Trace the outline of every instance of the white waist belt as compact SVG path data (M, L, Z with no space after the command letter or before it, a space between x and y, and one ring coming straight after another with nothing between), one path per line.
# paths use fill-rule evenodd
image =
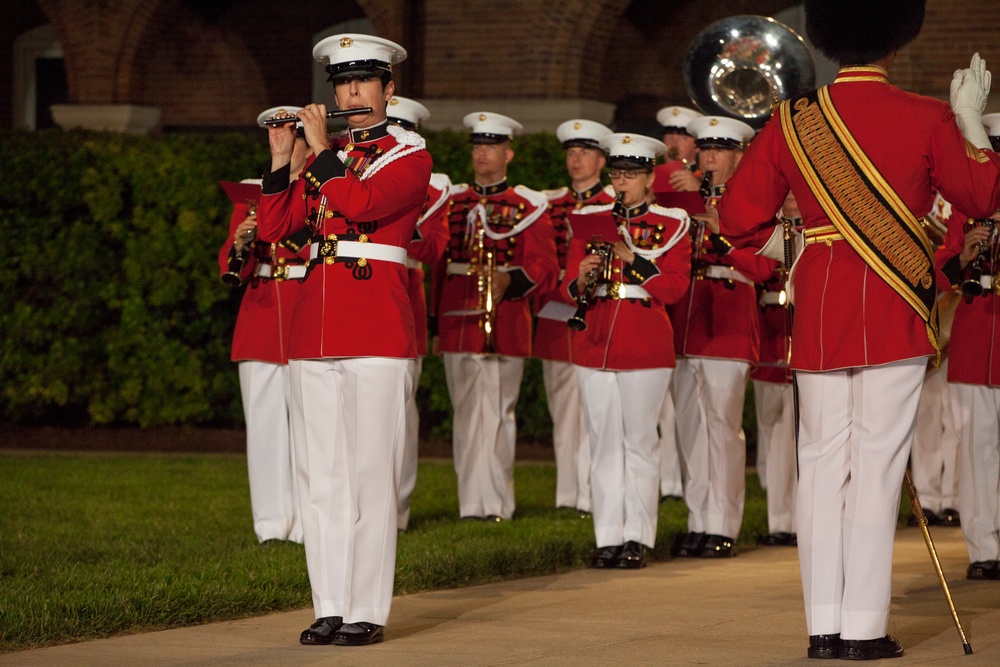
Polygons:
M632 285L616 283L611 285L605 284L601 284L596 287L595 296L600 297L605 297L610 296L617 299L646 299L650 298L650 294L643 287L636 285Z
M405 265L408 251L404 248L392 245L366 242L331 240L325 240L311 243L309 259L314 260L323 257L329 262L338 258L378 260L387 261Z
M279 281L289 279L303 280L307 274L307 266L302 264L294 265L280 265L276 267L266 263L256 265L255 276L260 278L273 279Z
M752 286L754 283L738 271L730 267L718 265L707 265L704 275L705 278L713 279L732 280L744 283Z
M759 300L759 304L763 306L770 305L784 305L784 301L781 296L783 292L779 291L767 291L763 292Z
M422 268L421 262L413 257L407 256L406 259L405 264L408 269L418 269Z

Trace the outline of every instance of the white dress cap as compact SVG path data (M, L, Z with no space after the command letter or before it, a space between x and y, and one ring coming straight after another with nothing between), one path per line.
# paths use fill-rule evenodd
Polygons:
M474 112L465 116L463 120L464 125L471 130L470 142L475 143L499 143L510 140L512 136L523 131L523 126L515 120L500 114L489 112Z
M739 148L746 142L753 138L755 131L750 125L735 119L718 116L702 116L691 121L687 127L687 132L696 138L696 143L699 148Z
M392 65L402 62L406 57L406 51L399 45L389 40L368 35L358 34L339 34L324 38L313 47L313 57L318 62L328 64L326 69L331 75L331 81L335 76L362 73L373 73L377 70L392 71Z
M273 117L277 114L282 111L295 115L302 109L302 107L296 106L276 106L268 109L260 113L257 118L257 125L263 128L267 127L264 123L265 120ZM303 127L301 121L296 121L296 127Z
M600 145L608 155L608 161L609 167L614 167L618 164L628 165L633 163L638 166L652 164L657 156L666 152L667 148L663 142L647 136L627 133L614 133L601 138Z
M579 146L591 148L600 148L600 140L613 133L608 127L594 121L583 119L572 119L561 123L556 130L557 137L564 148Z
M664 133L672 132L681 134L686 133L688 124L695 119L704 116L701 112L686 107L676 106L669 106L660 109L656 115L656 120L664 129Z
M414 100L399 96L393 96L389 101L386 111L387 117L391 120L399 120L414 127L418 126L430 117L430 112L425 106Z

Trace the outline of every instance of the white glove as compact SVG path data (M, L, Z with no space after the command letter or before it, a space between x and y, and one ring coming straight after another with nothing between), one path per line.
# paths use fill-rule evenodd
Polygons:
M991 75L983 59L976 52L971 59L970 68L955 71L950 89L951 105L959 127L964 137L977 148L991 150L991 144L982 122L982 113L985 108L991 84Z

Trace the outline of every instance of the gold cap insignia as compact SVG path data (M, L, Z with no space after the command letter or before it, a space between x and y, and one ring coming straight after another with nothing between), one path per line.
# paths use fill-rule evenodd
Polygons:
M487 120L487 115L483 113L481 113L478 118L480 121L484 121Z
M676 116L680 115L680 111L678 108L674 108L672 111L672 115L675 116Z
M398 103L398 101L396 98L392 98L391 100L390 98L389 104L390 106L399 104Z
M627 135L622 138L621 144L628 144L632 142L632 137Z
M719 120L715 118L711 118L709 122L709 126L713 127L719 124Z
M346 48L350 47L353 43L353 39L349 37L345 37L340 40L340 44L341 48Z
M579 122L575 122L573 126L574 131L575 130L579 130L582 128L582 124Z

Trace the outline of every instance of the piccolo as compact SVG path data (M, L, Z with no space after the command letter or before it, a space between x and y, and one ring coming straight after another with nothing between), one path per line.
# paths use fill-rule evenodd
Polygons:
M361 114L372 113L372 107L363 107L350 109L329 111L326 115L327 119L337 118ZM269 126L280 125L293 122L297 122L300 119L296 116L289 116L278 118L268 118L263 121L265 125Z

